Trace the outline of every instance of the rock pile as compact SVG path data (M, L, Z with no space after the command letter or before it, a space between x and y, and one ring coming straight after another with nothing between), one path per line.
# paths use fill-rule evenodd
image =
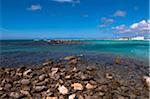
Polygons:
M83 65L79 63L80 59L81 58L73 56L69 56L64 58L64 61L67 61L67 63L62 61L58 62L55 62L51 61L43 63L43 65L39 67L29 68L24 67L16 68L0 68L0 97L1 99L6 98L12 98L16 99L21 98L26 98L33 99L37 98L46 99L113 99L137 99L135 98L144 99L148 99L148 92L146 88L144 87L136 87L136 83L131 87L120 81L116 79L114 74L110 73L104 73L104 75L98 75L98 69L93 66L89 66L82 68L82 69L78 67L78 64ZM149 78L144 77L145 81L149 84ZM103 78L103 83L102 81Z

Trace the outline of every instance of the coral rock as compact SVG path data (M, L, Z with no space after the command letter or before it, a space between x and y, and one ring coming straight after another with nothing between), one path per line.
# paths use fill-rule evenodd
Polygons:
M75 88L73 89L75 90L83 90L84 89L82 85L83 84L77 83L75 83L70 86Z

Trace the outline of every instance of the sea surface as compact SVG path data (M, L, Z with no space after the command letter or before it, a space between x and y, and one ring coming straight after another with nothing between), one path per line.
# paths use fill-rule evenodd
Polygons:
M23 40L1 40L0 43L0 59L1 57L0 64L2 66L11 66L15 65L32 64L36 63L41 62L47 59L59 57L59 58L65 56L65 55L80 54L89 54L95 56L100 56L102 57L106 55L116 55L118 56L131 58L136 60L148 62L149 58L149 51L150 53L149 46L149 41L131 41L109 40L82 40L80 41L85 43L83 44L63 45L55 45L49 44L43 41Z

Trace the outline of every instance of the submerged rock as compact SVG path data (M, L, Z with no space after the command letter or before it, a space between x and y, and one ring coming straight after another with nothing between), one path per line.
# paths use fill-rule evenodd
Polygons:
M74 56L68 56L63 59L65 60L69 60L76 59L76 57Z

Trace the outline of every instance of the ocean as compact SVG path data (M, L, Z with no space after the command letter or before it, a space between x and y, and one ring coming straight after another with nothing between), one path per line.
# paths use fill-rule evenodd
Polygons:
M149 59L149 51L150 53L149 46L149 41L132 41L109 40L81 40L81 42L85 42L84 44L80 44L64 45L54 45L48 44L42 41L38 42L31 40L1 40L0 45L1 46L0 50L0 54L1 60L0 59L1 66L8 66L17 65L28 64L32 63L32 64L36 63L41 62L47 59L62 57L66 55L79 54L88 54L100 56L109 55L115 55L123 57L126 57L134 59L141 61L146 61L146 63Z

